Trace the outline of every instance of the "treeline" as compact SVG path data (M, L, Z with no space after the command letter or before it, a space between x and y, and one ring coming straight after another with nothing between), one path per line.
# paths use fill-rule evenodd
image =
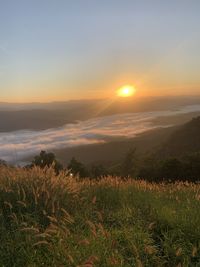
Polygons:
M170 182L181 181L200 182L200 152L196 153L190 154L181 158L168 158L160 160L155 155L147 156L146 157L137 155L136 150L132 148L125 156L123 160L119 163L108 168L100 164L96 164L86 165L74 158L72 158L65 168L56 158L55 153L48 153L45 151L41 151L39 155L35 156L31 164L24 167L27 168L31 168L34 166L39 166L42 168L53 166L56 174L63 170L68 170L72 176L78 176L82 178L88 177L92 179L98 179L104 176L111 175L115 175L123 177L124 179L131 178L140 179L144 179L151 182ZM0 165L6 165L5 161L0 160Z
M135 149L131 149L126 155L123 161L118 165L111 169L111 173L114 174L124 177L124 178L133 177L137 179L142 179L146 180L150 182L170 182L181 181L200 182L200 152L192 153L185 156L179 158L177 157L170 157L163 159L159 159L156 154L146 156L142 155L143 156L137 154Z
M69 171L71 175L78 176L81 178L89 177L92 178L97 178L99 177L109 175L108 170L101 165L99 164L92 164L91 166L87 166L82 163L74 158L71 159L66 168L57 160L55 154L50 152L51 153L47 153L46 151L41 151L39 155L35 156L34 159L31 164L26 166L26 168L30 168L34 166L38 166L42 168L47 167L53 166L55 171L57 174L61 171L63 170L67 170Z
M151 182L158 182L165 181L169 182L180 181L188 181L195 182L200 181L200 152L196 153L190 154L181 158L168 158L160 160L154 155L144 157L137 154L136 149L130 149L121 162L108 168L100 164L93 164L88 166L79 161L74 158L72 158L68 164L66 169L70 171L72 175L77 175L81 178L89 177L92 179L96 179L104 176L111 175L115 175L123 177L124 179L129 178L143 179L147 180ZM59 163L54 154L41 151L40 155L36 156L30 166L37 165L41 167L49 166L53 164L57 173L65 168Z
M155 182L166 181L170 182L181 181L199 182L200 180L200 153L194 153L188 155L181 158L174 158L176 157L169 158L162 160L155 160L155 159L151 157L144 159L139 169L138 170L137 177L142 178L151 182L151 181Z

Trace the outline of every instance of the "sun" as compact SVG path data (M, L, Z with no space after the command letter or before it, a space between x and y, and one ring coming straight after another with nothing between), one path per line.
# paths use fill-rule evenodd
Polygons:
M120 87L117 91L117 95L120 97L129 97L134 95L136 91L136 90L133 86L129 85L127 85Z

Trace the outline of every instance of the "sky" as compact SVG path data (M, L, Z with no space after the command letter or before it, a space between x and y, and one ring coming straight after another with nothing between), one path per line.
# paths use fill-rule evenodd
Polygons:
M120 86L127 84L135 86L138 96L200 94L200 55L199 51L200 43L200 0L170 0L166 1L158 0L28 0L0 0L0 101L15 102L37 102L60 101L72 99L113 97Z

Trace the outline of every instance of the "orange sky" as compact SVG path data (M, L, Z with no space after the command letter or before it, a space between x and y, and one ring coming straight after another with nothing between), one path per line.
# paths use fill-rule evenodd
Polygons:
M1 6L0 13L0 101L15 102L37 102L62 101L72 99L115 97L117 89L126 84L132 84L137 90L135 97L174 95L189 95L200 94L200 59L199 55L200 39L199 29L200 21L199 11L200 7L200 1L156 1L152 0L130 1L97 1L87 0L87 6L82 0L72 1L28 1L22 0L11 5L5 1Z

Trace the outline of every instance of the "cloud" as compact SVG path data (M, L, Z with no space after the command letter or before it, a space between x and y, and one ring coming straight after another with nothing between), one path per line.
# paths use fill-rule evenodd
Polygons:
M154 125L152 121L157 117L161 117L200 111L200 105L185 106L184 108L177 110L134 113L120 114L96 118L85 121L81 121L75 124L68 124L62 127L41 131L31 131L23 130L14 132L0 133L0 158L10 162L17 162L28 156L38 153L42 150L59 149L69 147L106 142L106 139L116 137L133 137L138 134L154 128L160 127L163 125Z

